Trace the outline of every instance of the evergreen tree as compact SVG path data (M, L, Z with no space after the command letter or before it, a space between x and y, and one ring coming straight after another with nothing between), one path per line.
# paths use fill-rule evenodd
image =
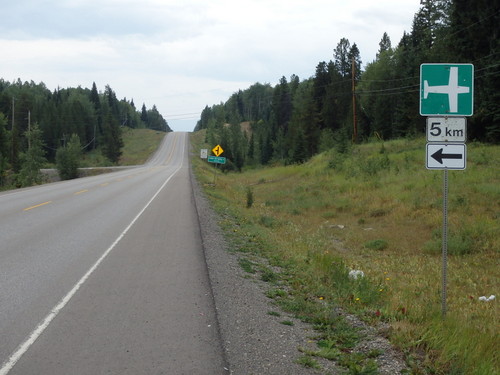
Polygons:
M171 131L171 130L167 123L158 111L155 105L154 104L152 109L147 111L147 128L156 130L161 131Z
M500 74L498 74L498 64L500 52L500 31L498 26L500 22L500 5L498 0L489 1L483 0L470 1L462 0L454 0L451 8L450 23L450 37L446 40L447 48L451 51L455 62L468 63L473 63L475 68L475 82L474 115L470 120L468 128L468 138L497 143L500 142L500 94L499 90L500 84Z
M315 92L314 85L314 80L310 80L302 82L297 90L293 106L294 110L290 124L290 133L289 142L287 147L290 151L290 161L300 163L305 161L317 153L320 140L321 129L316 110L313 94Z
M338 71L342 77L350 77L352 71L351 66L350 56L349 56L351 48L349 40L343 37L339 42L337 46L334 51L334 57L335 65Z
M272 140L271 141L270 127L262 120L258 121L259 131L259 138L260 162L263 166L264 165L268 164L272 157L273 153Z
M35 124L24 134L28 141L29 146L26 152L20 154L21 168L16 180L20 186L29 186L42 183L42 175L40 171L41 168L46 161L45 156L44 145L42 139L42 133L37 124Z
M146 107L144 103L143 103L141 111L141 116L140 118L141 120L145 125L146 128L149 122L148 117L148 112Z
M93 149L95 149L97 145L97 134L102 132L102 115L100 98L97 89L95 82L93 82L92 88L90 94L90 100L93 104L95 112L96 118L96 123L94 123L94 127L92 130Z
M20 162L19 158L20 148L19 132L18 128L14 124L13 127L10 132L10 140L11 138L10 147L10 164L12 168L12 170L16 173L19 171L20 167Z
M4 114L0 112L0 186L3 186L6 176L6 174L8 155L7 134L6 130L6 126L7 120L4 115Z
M363 78L358 86L357 91L360 99L361 107L365 116L365 134L370 135L376 132L380 136L386 139L391 138L395 132L394 110L393 106L394 102L394 94L391 89L396 81L394 79L394 60L389 38L385 32L379 44L380 48L375 61L368 64L363 74Z
M313 98L316 108L317 112L321 115L319 119L321 127L327 126L328 120L334 116L330 116L329 109L332 107L330 102L331 98L327 95L327 91L332 81L331 75L328 69L328 65L323 61L318 64L316 68L316 72L313 81ZM328 108L324 109L324 103Z
M78 135L72 134L68 143L68 144L58 149L56 155L56 164L60 178L63 180L73 179L78 177L78 170L81 157L81 144Z
M253 131L252 133L249 142L247 155L249 163L252 164L254 164L255 160L255 139Z
M379 43L379 49L377 55L377 59L379 59L381 55L381 54L385 53L390 52L392 48L391 43L390 37L388 35L385 31L380 42Z
M105 116L103 124L103 129L102 140L101 142L103 155L107 157L112 163L118 163L120 157L122 153L121 148L123 147L123 143L121 131L120 126L117 119L113 116L111 112L108 112Z
M285 143L283 138L287 136L288 128L292 113L292 106L290 88L286 78L283 76L280 80L278 85L275 87L273 95L272 108L273 114L272 119L271 134L270 134L273 144L274 156L279 159L283 159L286 154Z

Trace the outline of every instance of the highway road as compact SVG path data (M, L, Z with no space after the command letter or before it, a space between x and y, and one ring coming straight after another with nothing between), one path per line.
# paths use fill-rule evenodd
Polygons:
M209 283L189 174L188 153L188 138L186 133L168 133L156 154L143 166L108 174L0 193L0 375L139 374L227 374L215 313L213 298Z

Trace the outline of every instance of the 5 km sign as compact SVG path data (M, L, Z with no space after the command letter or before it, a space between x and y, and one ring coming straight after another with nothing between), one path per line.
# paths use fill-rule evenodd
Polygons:
M466 142L466 121L465 117L427 117L427 142Z

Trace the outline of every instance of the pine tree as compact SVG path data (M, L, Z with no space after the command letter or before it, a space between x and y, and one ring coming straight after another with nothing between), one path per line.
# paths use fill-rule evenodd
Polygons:
M144 123L146 128L147 128L149 124L148 113L148 112L144 103L143 103L141 111L141 116L140 118L143 123Z
M68 144L58 149L56 155L56 164L60 178L63 180L73 179L78 177L78 170L80 162L82 152L81 145L78 135L72 134L68 143Z
M97 142L98 134L102 134L102 114L101 103L98 91L95 82L93 83L90 95L90 100L93 104L95 112L94 111L96 118L96 122L92 131L93 137L92 135L93 142L92 146L94 150L97 146Z
M30 130L26 131L25 136L28 140L29 147L26 152L20 154L21 168L17 177L18 186L29 186L42 183L42 175L40 171L41 168L46 161L45 157L44 144L42 140L42 133L37 124L32 125Z
M472 1L454 0L450 18L450 36L447 40L447 48L452 51L455 62L473 63L475 68L475 100L474 116L470 119L468 137L474 139L496 143L500 142L500 94L499 90L500 84L500 74L498 74L498 65L500 50L500 32L498 27L500 23L499 0L490 1L482 0Z
M0 111L0 186L3 186L6 177L6 173L8 156L8 152L7 137L6 126L7 120L4 115Z
M104 119L103 125L103 129L102 142L101 141L103 155L107 157L112 163L118 163L120 157L122 153L121 148L123 147L123 143L120 126L117 119L108 111Z

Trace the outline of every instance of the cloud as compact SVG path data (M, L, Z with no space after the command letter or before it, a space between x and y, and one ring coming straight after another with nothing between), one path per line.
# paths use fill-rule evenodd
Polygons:
M102 89L108 83L120 97L134 98L136 105L156 106L169 122L169 114L176 119L185 114L198 113L206 106L225 101L231 94L256 82L276 84L281 76L289 77L294 73L302 79L313 76L317 63L333 59L333 50L341 38L345 37L358 45L364 63L374 60L383 31L387 31L395 47L403 31L410 29L414 13L418 10L420 0L361 0L355 2L324 0L182 0L26 0L18 0L2 4L3 19L0 25L0 70L3 78L42 81L50 88L82 85L89 88L93 81ZM195 120L191 119L190 129L194 128Z

